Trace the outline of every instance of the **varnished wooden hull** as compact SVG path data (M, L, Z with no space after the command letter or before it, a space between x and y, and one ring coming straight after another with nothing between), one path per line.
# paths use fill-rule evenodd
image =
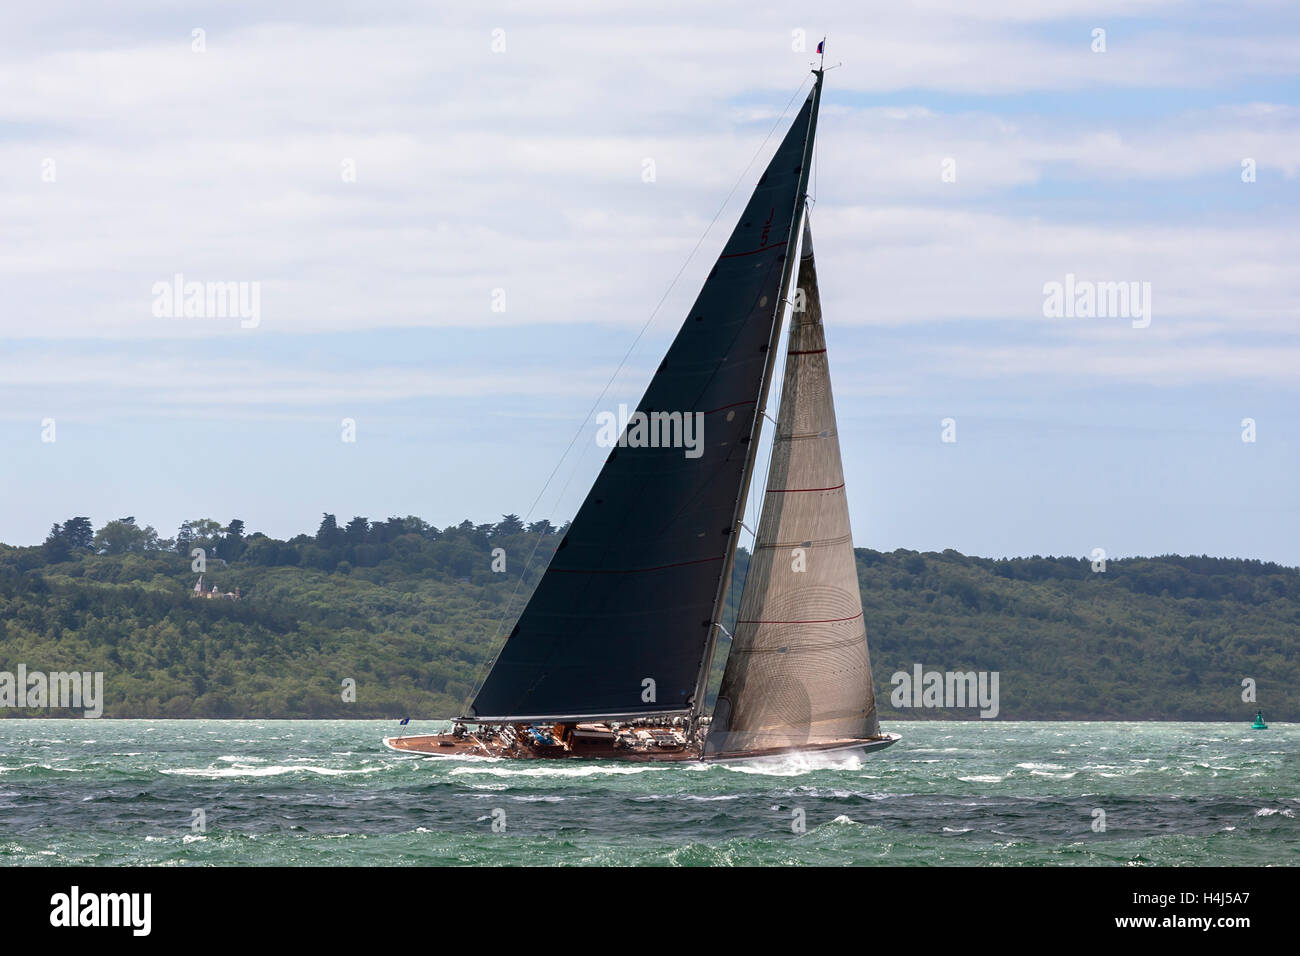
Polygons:
M697 749L689 747L673 750L631 750L615 746L537 747L521 744L511 748L501 746L494 740L484 742L473 736L458 738L448 734L436 734L385 738L384 743L390 750L413 755L452 758L472 758L554 760L605 760L640 763L662 763L696 761L724 763L781 758L796 755L865 753L886 748L899 739L898 734L884 734L876 738L843 740L734 754L711 754L703 758Z
M629 750L613 746L537 747L521 743L513 748L502 747L495 741L482 742L476 737L456 738L448 734L384 738L384 745L395 751L426 756L469 758L574 760L579 759L616 760L634 762L679 762L699 759L698 751L688 747L672 750Z

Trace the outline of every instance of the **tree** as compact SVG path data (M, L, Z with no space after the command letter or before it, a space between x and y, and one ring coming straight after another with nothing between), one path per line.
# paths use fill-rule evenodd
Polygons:
M180 527L175 542L175 549L178 553L188 556L193 545L194 537L193 527L189 521L184 521Z
M373 544L385 544L391 542L404 535L411 534L434 538L438 537L438 529L428 524L416 516L405 516L407 517L390 516L385 522L372 524L367 541Z
M503 515L501 522L497 523L494 528L492 534L500 536L508 536L518 534L524 530L524 526L522 521L518 515L512 513Z
M157 549L159 544L156 531L151 527L140 528L132 520L121 519L109 522L94 535L92 542L94 549L102 554L117 555L131 553L139 553Z
M201 548L210 556L215 555L224 531L219 522L208 518L188 520L182 524L177 537L176 549L187 556L193 548ZM187 541L187 547L182 547L182 541Z
M55 563L67 560L71 555L71 549L63 533L63 528L56 522L52 527L44 543L46 558L47 563Z
M355 516L347 525L344 533L346 542L350 545L360 545L366 542L370 527L368 519L364 517Z
M543 519L529 524L527 530L529 534L543 535L549 535L554 534L556 530L552 523L548 519Z
M223 548L227 560L236 560L240 558L247 546L243 536L244 528L244 522L239 519L232 519L228 526L224 530Z
M94 529L88 517L81 516L68 519L63 526L62 536L70 549L89 549L93 547Z
M323 548L331 548L341 545L343 533L338 527L336 518L333 514L325 513L316 535L316 543Z

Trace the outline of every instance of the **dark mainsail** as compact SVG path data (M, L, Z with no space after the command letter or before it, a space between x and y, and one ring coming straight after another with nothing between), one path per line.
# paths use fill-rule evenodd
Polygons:
M706 755L732 755L874 737L879 733L861 599L855 563L810 230L805 226L781 399L763 507L732 643L707 740Z
M638 406L640 412L703 414L703 443L700 457L688 457L682 447L615 447L474 699L468 718L479 721L533 718L615 717L683 712L691 708L732 558L766 380L771 374L780 312L803 194L820 90L820 77L760 180L739 221Z

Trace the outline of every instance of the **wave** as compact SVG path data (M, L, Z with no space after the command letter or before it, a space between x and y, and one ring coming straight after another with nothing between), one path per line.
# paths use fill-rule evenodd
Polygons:
M863 765L861 757L854 754L845 755L823 754L794 754L780 757L758 758L742 762L706 764L706 766L715 767L732 772L773 776L797 776L812 772L825 770L848 771L861 770Z
M685 794L680 798L691 801L706 802L731 801L740 799L744 795L739 794L723 795L703 795Z
M633 797L631 802L642 802L673 801L682 800L700 802L726 802L740 799L745 795L741 794L711 795L679 794L646 794Z
M469 775L488 775L501 777L566 778L581 778L606 775L624 775L663 771L673 765L650 765L616 766L594 765L578 767L527 767L515 768L500 766L501 761L494 761L492 766L457 766L450 771L452 776Z
M263 767L254 767L186 768L164 769L160 771L162 774L211 778L256 777L266 777L308 772L323 776L343 776L368 774L386 769L382 766L348 769L314 766L294 766L275 765Z

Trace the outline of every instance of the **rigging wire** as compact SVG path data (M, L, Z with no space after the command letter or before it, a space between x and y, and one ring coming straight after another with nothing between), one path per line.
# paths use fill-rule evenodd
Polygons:
M809 80L805 78L796 89L740 174L632 342L571 439L523 518L526 525L558 472L592 417L682 276L760 154L781 124L789 110ZM540 532L511 593L497 626L493 639L496 650L483 664L462 710L466 712L480 690L489 669L501 649L501 631L545 535ZM569 489L567 481L560 497Z

